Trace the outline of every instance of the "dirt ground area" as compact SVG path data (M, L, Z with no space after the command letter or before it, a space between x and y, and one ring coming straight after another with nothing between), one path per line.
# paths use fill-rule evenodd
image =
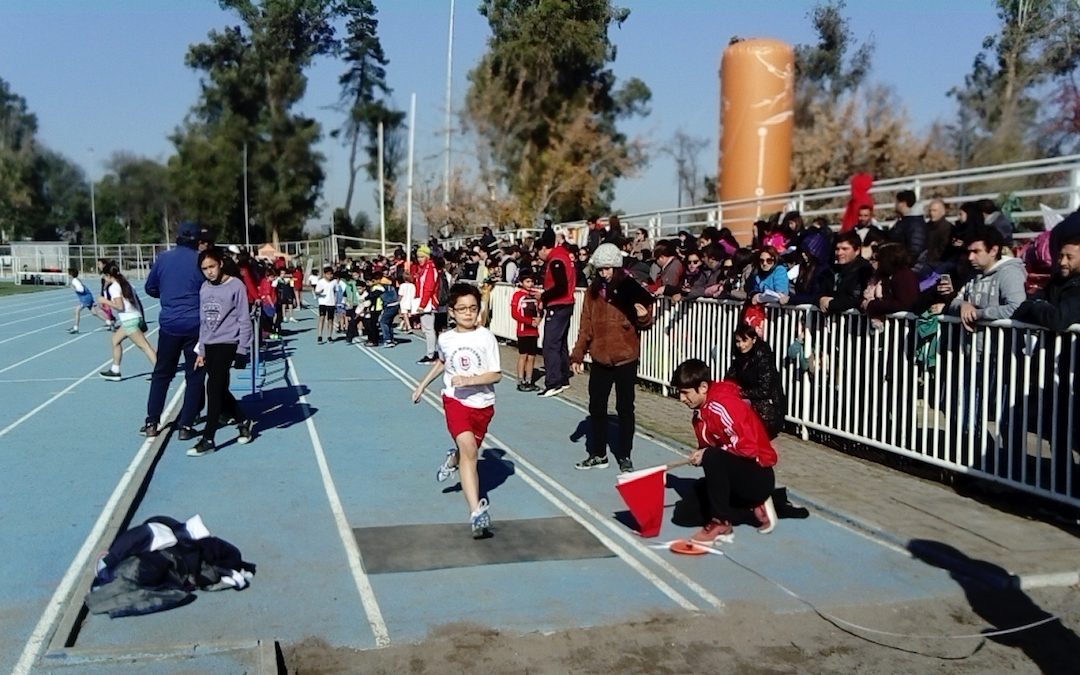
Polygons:
M375 673L682 673L705 672L744 673L862 673L909 672L964 673L1076 673L1080 657L1080 586L1025 591L959 591L954 598L895 605L852 608L831 612L845 621L901 636L876 633L831 622L813 612L776 614L745 604L730 604L719 614L675 614L646 617L618 625L540 634L513 635L466 624L445 625L432 633L425 642L364 651L332 647L316 637L282 648L287 671L298 674ZM994 637L946 638L1002 630L1053 616L1062 619L1026 631Z

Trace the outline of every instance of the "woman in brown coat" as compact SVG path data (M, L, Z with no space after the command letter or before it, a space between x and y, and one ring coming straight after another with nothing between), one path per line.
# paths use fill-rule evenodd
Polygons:
M648 297L648 292L631 285L638 283L624 274L622 253L614 244L606 243L599 246L589 261L596 274L585 295L577 341L570 357L572 371L579 375L584 369L583 362L587 353L592 359L589 381L589 413L591 428L588 457L574 465L579 470L607 467L607 408L612 386L615 388L616 410L619 421L619 441L613 451L621 472L632 471L631 453L635 427L634 407L636 375L640 351L640 332L653 324L652 310L640 301Z

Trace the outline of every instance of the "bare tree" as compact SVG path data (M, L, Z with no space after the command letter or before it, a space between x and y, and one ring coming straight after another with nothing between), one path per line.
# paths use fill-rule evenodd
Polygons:
M684 195L687 205L696 205L703 200L705 185L699 162L700 153L709 146L709 139L692 136L680 128L676 131L667 147L661 148L658 152L672 157L676 164L677 190L677 206L682 207Z

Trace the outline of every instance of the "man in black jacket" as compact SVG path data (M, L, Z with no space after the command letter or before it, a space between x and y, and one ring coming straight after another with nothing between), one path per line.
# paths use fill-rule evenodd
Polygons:
M818 304L822 312L836 314L852 309L857 309L862 301L863 293L873 273L871 265L860 254L862 244L859 236L853 229L836 234L835 247L836 260L831 291L819 299Z
M1011 319L1043 326L1053 331L1063 331L1073 324L1080 324L1080 235L1075 235L1063 243L1059 254L1058 269L1059 274L1054 276L1047 285L1041 298L1024 301L1017 309Z
M1079 442L1076 423L1080 418L1080 377L1075 376L1076 364L1073 349L1062 349L1059 355L1052 357L1057 363L1050 362L1046 378L1042 383L1042 392L1053 392L1050 396L1044 394L1043 419L1042 427L1053 442L1052 453L1057 483L1052 489L1059 492L1065 492L1067 474L1071 469L1073 497L1080 494L1080 472L1076 463L1072 458L1072 451ZM1066 331L1071 325L1080 323L1080 234L1074 234L1061 243L1058 272L1048 284L1042 298L1024 301L1012 316L1013 320L1041 325L1052 331ZM1070 393L1073 407L1072 416L1073 424L1070 429ZM1045 348L1049 354L1052 348L1047 340ZM1022 440L1012 439L1020 448Z
M920 278L926 277L927 269L926 261L928 245L928 231L925 219L920 215L911 213L916 201L915 193L911 190L902 190L896 194L895 208L898 218L887 233L889 241L900 243L906 247L913 263L913 269Z

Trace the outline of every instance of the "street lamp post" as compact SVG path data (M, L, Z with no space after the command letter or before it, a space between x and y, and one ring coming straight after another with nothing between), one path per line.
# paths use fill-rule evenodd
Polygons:
M96 214L95 193L94 180L92 176L89 175L91 203L91 210L93 234L94 257L98 258L98 243L96 221ZM88 148L91 155L91 166L93 163L93 155L94 149L92 147Z
M454 10L455 4L454 0L450 0L450 10L447 67L446 98L445 102L446 110L446 123L445 140L443 205L445 212L449 212L450 192L451 150L452 100L452 63L454 28Z

